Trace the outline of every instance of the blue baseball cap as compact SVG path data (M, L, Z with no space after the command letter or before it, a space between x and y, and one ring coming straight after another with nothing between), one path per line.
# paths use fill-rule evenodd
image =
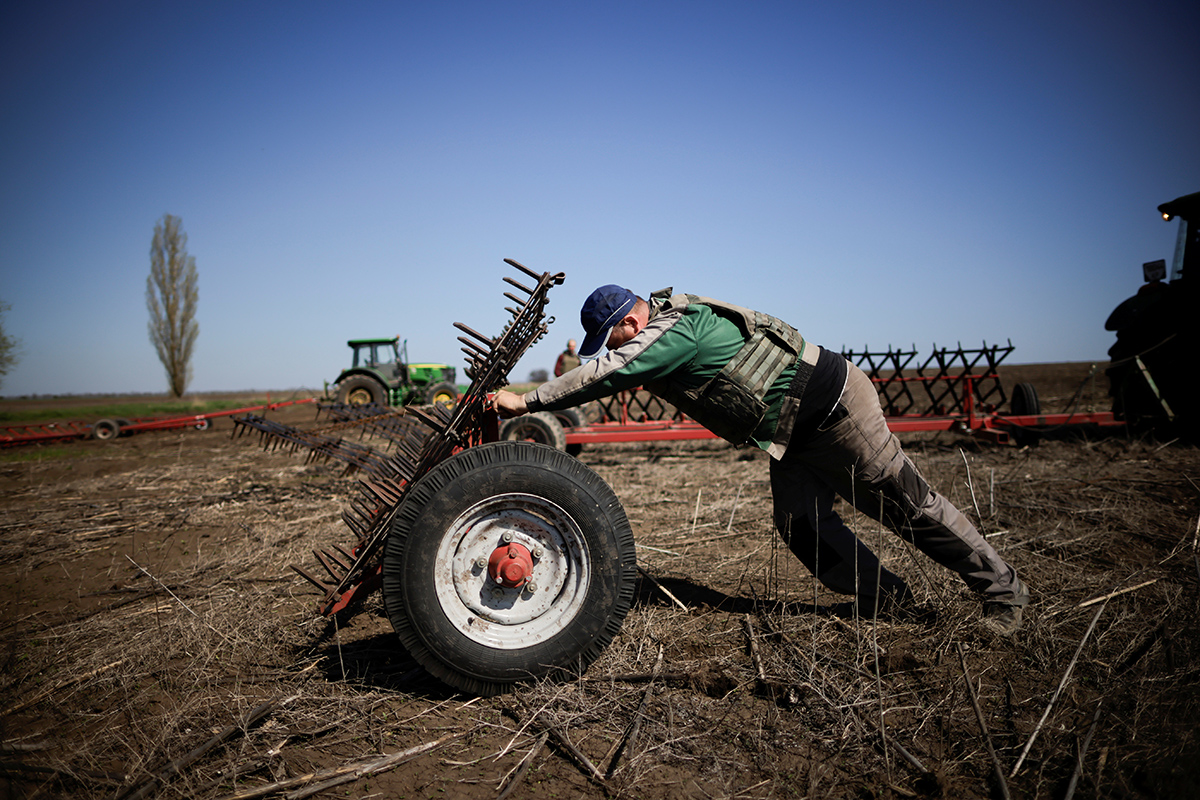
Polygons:
M585 336L578 352L581 358L590 359L599 354L607 342L611 329L631 311L636 301L635 294L626 288L609 284L596 289L583 304L580 315L581 324L585 331Z

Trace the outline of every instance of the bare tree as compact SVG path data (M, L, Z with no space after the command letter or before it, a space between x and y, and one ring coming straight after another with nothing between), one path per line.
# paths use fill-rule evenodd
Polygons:
M150 252L151 268L147 282L146 297L150 318L148 326L150 338L167 373L171 395L181 397L191 378L191 359L199 328L195 318L198 297L197 276L194 258L187 253L187 238L179 218L166 213L160 222L156 224Z
M19 360L17 352L19 341L8 336L4 330L3 319L3 313L12 307L0 300L0 384L2 379Z

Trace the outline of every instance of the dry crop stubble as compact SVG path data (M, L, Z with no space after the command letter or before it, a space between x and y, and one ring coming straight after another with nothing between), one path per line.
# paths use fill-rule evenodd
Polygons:
M1015 797L1062 797L1074 775L1079 797L1175 797L1197 780L1194 720L1200 705L1195 548L1200 460L1193 448L1119 437L1050 441L1029 449L985 446L946 435L906 436L906 446L933 485L969 515L1033 585L1034 601L1025 630L1013 641L997 641L978 631L979 608L956 580L869 519L851 515L856 530L913 584L931 620L874 622L821 610L846 599L825 594L772 533L765 458L713 443L585 448L581 456L621 497L633 525L645 574L621 634L586 674L523 686L510 695L482 700L460 696L430 680L397 646L377 597L332 621L313 615L314 596L286 565L307 562L309 550L348 538L339 517L355 480L339 468L257 448L217 431L143 435L126 440L72 443L70 460L7 462L0 468L0 577L3 581L3 781L12 796L220 798L458 736L434 750L321 795L533 797L603 792L615 797L991 796L998 784L989 741ZM987 727L982 731L965 684L964 663ZM231 732L189 763L178 764L233 726ZM1019 772L1008 776L1044 716ZM1076 651L1078 660L1051 706ZM1122 590L1104 604L1080 605Z

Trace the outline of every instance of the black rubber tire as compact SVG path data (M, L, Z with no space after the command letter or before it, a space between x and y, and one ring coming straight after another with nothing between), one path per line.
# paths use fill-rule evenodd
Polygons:
M1014 386L1010 403L1011 412L1014 416L1037 415L1041 413L1039 398L1035 386L1030 383L1019 383Z
M582 426L586 424L582 409L576 407L557 411L551 412L564 430L565 436L565 429ZM565 444L565 452L573 456L578 456L582 451L583 447L583 443L573 443L569 444Z
M361 405L374 404L382 406L386 405L387 393L385 387L376 380L364 375L353 375L340 382L338 391L337 402L352 405Z
M501 441L523 441L546 445L565 452L566 444L564 429L553 412L543 412L530 413L504 421L500 426L499 437Z
M454 384L447 382L432 385L425 391L425 402L428 404L441 404L451 411L456 407L458 400L458 392L457 388Z
M481 696L502 693L523 680L579 674L600 655L619 631L632 602L636 578L634 538L622 505L603 479L579 461L554 448L519 442L494 442L464 450L436 466L408 491L393 524L382 555L384 608L404 647L428 672L453 687ZM542 546L530 578L539 584L527 595L523 589L500 589L474 561L500 543L501 531L515 532L516 540ZM517 619L532 609L535 617Z
M107 418L99 420L92 425L92 436L94 439L107 441L115 438L120 435L121 427L119 421Z
M1040 404L1036 389L1032 383L1019 383L1014 386L1010 402L1011 415L1018 416L1037 415L1041 413ZM1021 426L1013 426L1009 432L1010 436L1015 444L1020 447L1035 446L1040 443L1040 434L1036 428Z

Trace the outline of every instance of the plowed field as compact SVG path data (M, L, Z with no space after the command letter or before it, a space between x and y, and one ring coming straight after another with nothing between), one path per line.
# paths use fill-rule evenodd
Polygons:
M427 676L399 647L378 595L336 620L314 614L316 595L287 565L313 566L312 548L351 541L340 516L358 479L339 465L263 449L222 420L208 432L185 430L2 451L0 463L0 791L5 797L159 798L302 797L316 784L348 774L348 781L317 790L317 797L709 798L1018 797L1195 797L1200 783L1200 555L1200 451L1121 432L1063 431L1031 447L990 445L951 434L906 434L902 441L931 484L968 514L1030 584L1034 597L1024 629L1012 640L994 639L979 626L980 609L960 582L868 519L847 514L863 538L915 587L925 616L875 622L856 616L818 586L773 534L766 456L713 442L592 446L578 457L613 487L632 522L644 575L622 633L586 674L482 700L457 694ZM1005 377L1037 384L1045 411L1063 410L1088 372L1087 364L1009 368ZM312 407L292 407L278 417L293 425L312 425ZM1103 387L1078 401L1103 408Z

